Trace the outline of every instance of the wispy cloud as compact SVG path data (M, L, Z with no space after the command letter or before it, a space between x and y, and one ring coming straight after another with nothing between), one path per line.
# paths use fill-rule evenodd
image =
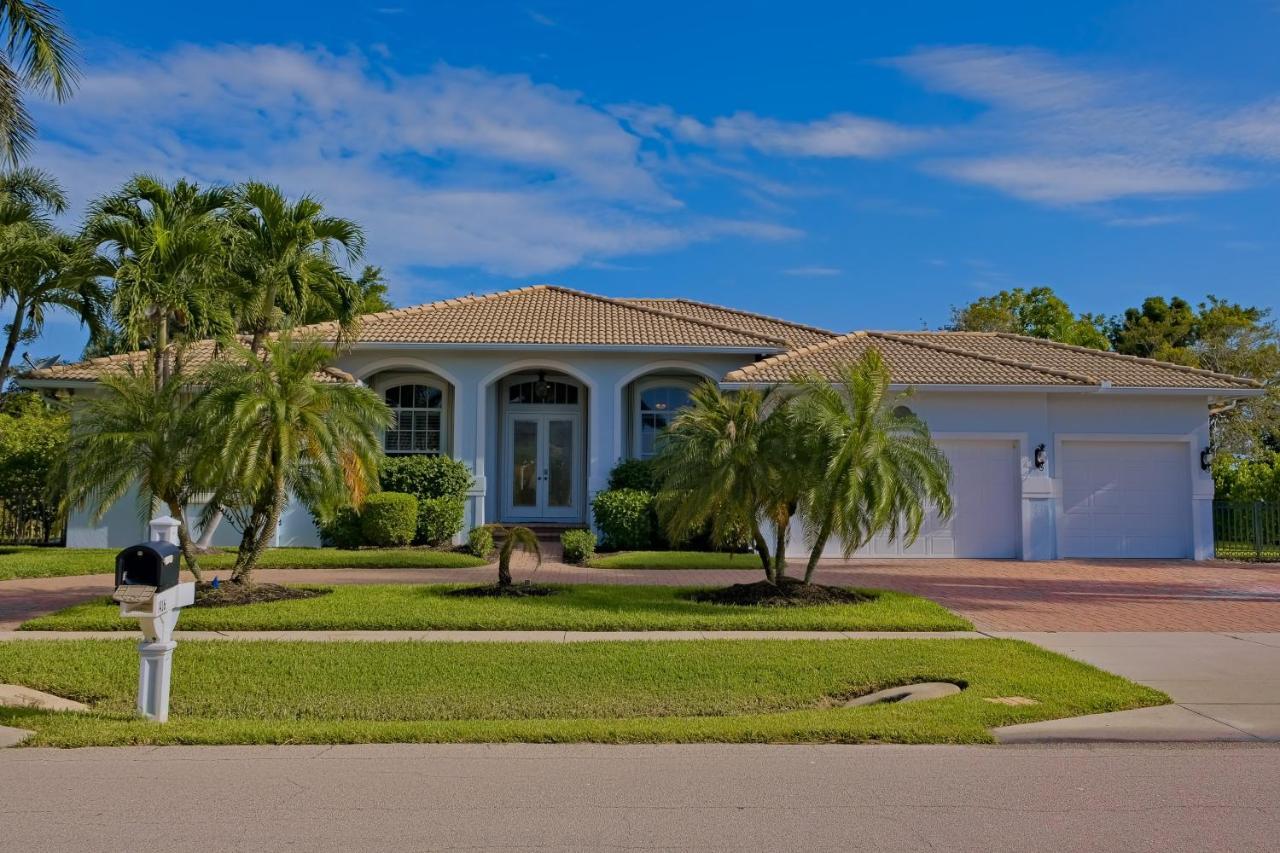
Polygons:
M815 265L790 268L783 271L785 275L801 277L832 277L841 275L844 272L838 268L826 266L817 266Z
M688 208L642 156L642 140L576 92L513 75L441 65L421 75L400 75L372 65L366 56L275 46L188 47L152 57L127 56L89 69L78 98L67 104L42 109L39 164L56 172L86 198L111 189L137 170L214 182L257 177L280 183L289 193L313 192L335 212L361 220L371 234L371 259L395 269L461 266L514 276L548 273L584 262L673 249L697 241L736 237L785 240L799 232L772 222L704 215Z
M1158 227L1168 225L1177 224L1189 221L1191 217L1186 214L1171 214L1163 215L1157 214L1155 215L1129 216L1117 216L1106 220L1106 224L1116 227L1133 228Z

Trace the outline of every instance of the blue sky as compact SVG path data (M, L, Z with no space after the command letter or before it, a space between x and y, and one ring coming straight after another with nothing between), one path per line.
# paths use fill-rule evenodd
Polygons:
M139 170L212 182L254 177L322 197L333 212L361 220L371 236L368 260L387 269L398 305L547 281L618 296L690 296L838 329L938 327L953 305L1011 286L1051 285L1078 310L1113 313L1154 293L1222 297L1268 306L1276 305L1280 211L1280 3L1269 0L1139 3L877 3L649 2L642 4L280 0L207 4L131 0L125 4L60 0L84 56L85 81L73 102L36 105L41 137L34 160L64 178L79 206ZM53 322L31 353L77 356L84 336L66 320Z

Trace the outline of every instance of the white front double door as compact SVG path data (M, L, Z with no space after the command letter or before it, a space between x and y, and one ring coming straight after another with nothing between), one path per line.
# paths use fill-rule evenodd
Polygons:
M505 435L506 479L504 518L511 521L552 521L581 519L579 463L581 456L580 415L576 413L521 413L507 415Z

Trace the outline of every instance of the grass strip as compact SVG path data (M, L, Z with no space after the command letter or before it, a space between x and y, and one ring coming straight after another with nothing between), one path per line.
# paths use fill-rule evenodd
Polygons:
M754 570L763 574L758 556L754 554L693 552L685 551L632 551L598 555L590 561L589 565L594 568L611 569L694 570Z

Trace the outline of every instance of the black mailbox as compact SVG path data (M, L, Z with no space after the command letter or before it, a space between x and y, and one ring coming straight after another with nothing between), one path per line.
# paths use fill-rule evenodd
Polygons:
M155 587L158 592L178 585L180 569L180 550L178 546L163 541L153 541L128 547L118 553L116 560L115 577L116 586L137 585Z

